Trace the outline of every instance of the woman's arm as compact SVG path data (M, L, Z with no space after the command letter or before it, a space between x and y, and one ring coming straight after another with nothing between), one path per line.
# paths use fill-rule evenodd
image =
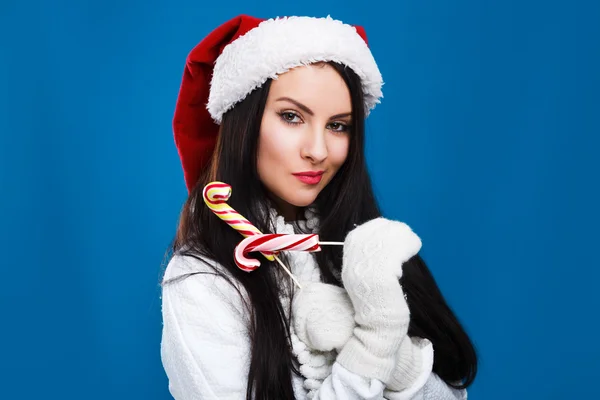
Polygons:
M456 390L448 385L432 371L434 354L433 346L429 340L416 337L407 337L407 346L401 346L396 356L397 365L391 377L396 384L385 387L380 381L368 379L349 371L338 363L334 364L331 372L320 386L315 389L315 398L320 399L334 398L337 393L343 393L344 397L354 399L374 398L396 400L466 400L466 390ZM320 353L342 349L352 334L355 324L353 306L345 290L337 286L321 283L311 283L296 294L293 303L294 327L299 341L310 350ZM405 380L410 375L405 372L408 368L412 369L412 379ZM405 381L405 385L397 384Z
M407 330L410 318L407 305L398 282L401 275L401 265L420 250L420 240L406 225L382 219L377 219L355 229L346 239L344 246L344 262L342 277L347 290L322 283L313 284L298 293L293 303L294 313L294 325L299 338L310 347L320 351L339 350L339 355L331 374L325 380L317 393L317 398L327 398L340 389L347 389L352 398L383 398L383 390L386 397L395 400L420 399L460 399L465 392L454 391L433 373L433 348L430 340L408 337ZM389 341L394 338L389 328L401 333L393 354L389 354ZM386 318L380 317L383 309Z
M459 390L452 387L447 384L435 373L431 373L428 378L423 387L415 393L410 393L407 391L400 392L384 391L384 398L390 400L467 400L467 393L466 389Z
M241 299L236 290L222 277L211 274L211 269L200 261L190 257L175 256L170 262L165 273L162 296L163 331L162 332L161 355L164 368L169 380L169 389L175 400L208 399L245 399L250 355L250 349Z
M297 339L300 343L295 346L302 352L318 354L328 354L334 350L339 353L351 337L356 326L354 309L346 290L340 287L323 283L311 283L304 286L302 290L296 293L293 302L293 323ZM321 375L319 384L307 382L309 389L319 389L317 398L324 398L346 388L345 398L383 398L383 389L395 394L397 398L408 399L420 390L428 379L433 366L433 348L428 340L405 336L395 357L396 365L391 379L394 383L386 387L377 379L370 380L362 376L349 371L338 363L334 365L329 374ZM301 358L307 355L301 354Z
M321 386L314 394L314 399L328 400L338 398L342 398L354 400L363 399L414 400L467 400L467 391L455 389L448 385L436 374L431 371L433 360L433 351L432 344L428 340L417 338L410 338L416 351L421 352L420 357L428 367L422 368L417 376L408 387L398 391L391 390L380 381L363 377L348 370L338 363L334 363L331 374L325 380Z
M427 366L419 369L419 372L415 379L411 381L410 385L399 391L390 390L384 383L376 379L370 379L352 372L336 361L333 366L332 371L315 394L315 399L327 400L337 398L346 398L354 400L363 399L417 400L438 400L437 395L444 394L440 399L445 400L452 400L463 399L459 397L450 397L437 386L446 384L440 379L436 380L432 378L431 366L433 359L433 350L430 341L415 338L409 338L414 344L415 350L421 353L420 357ZM437 394L433 397L427 396L432 390Z

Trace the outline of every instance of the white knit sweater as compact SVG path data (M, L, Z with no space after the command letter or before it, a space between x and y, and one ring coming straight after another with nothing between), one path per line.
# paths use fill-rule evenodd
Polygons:
M238 292L222 277L215 275L212 266L214 262L206 260L209 265L192 257L176 255L170 260L164 275L162 300L163 328L161 347L162 362L169 381L169 390L176 400L207 399L245 399L248 371L250 360L250 344L247 333L248 316ZM433 399L466 400L466 391L453 389L445 384L429 367L419 376L412 386L401 392L388 391L382 382L357 375L347 370L335 361L335 352L321 352L310 349L298 339L291 326L292 350L299 360L302 377L292 376L296 399L357 399L424 400ZM288 257L291 270L301 283L319 282L322 276L311 254L303 252L289 252ZM293 225L285 223L283 217L273 214L277 233L294 233ZM433 362L433 350L429 341L422 341L423 358L430 367ZM307 211L304 228L314 232L317 228L318 220L312 211ZM284 309L288 309L290 299L285 296L281 299Z

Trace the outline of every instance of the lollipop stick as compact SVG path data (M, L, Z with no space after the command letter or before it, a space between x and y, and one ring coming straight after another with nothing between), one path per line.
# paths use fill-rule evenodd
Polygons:
M275 259L290 277L293 281L298 287L300 289L302 289L302 287L299 282L298 282L294 276L289 270L277 256L274 256Z
M298 288L302 289L302 287L291 272L288 269L277 256L274 256L275 259L290 277L296 285ZM342 245L345 243L341 242L318 242L320 246L321 245Z

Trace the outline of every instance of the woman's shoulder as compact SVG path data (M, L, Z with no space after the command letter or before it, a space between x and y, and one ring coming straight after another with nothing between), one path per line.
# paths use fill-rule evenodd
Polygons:
M175 253L170 259L166 267L161 284L164 296L165 291L177 293L178 297L182 297L194 302L225 303L229 309L233 308L237 312L245 312L245 302L247 295L242 285L221 265L217 262L204 256Z
M225 270L215 261L203 256L186 254L177 252L172 255L168 262L163 276L162 283L164 285L189 276L200 274L220 274Z
M169 260L162 285L161 306L163 323L161 345L161 357L172 387L173 395L178 398L188 398L194 393L201 394L215 392L215 396L224 391L241 392L246 389L238 382L231 382L225 379L229 373L241 376L247 376L246 363L251 348L248 339L249 315L239 294L223 275L212 267L218 267L214 261L189 255L175 254Z

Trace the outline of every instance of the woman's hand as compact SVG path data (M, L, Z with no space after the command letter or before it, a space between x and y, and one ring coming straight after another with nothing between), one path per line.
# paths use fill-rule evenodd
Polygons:
M355 324L353 306L344 288L324 283L311 283L295 294L292 305L293 309L293 322L295 331L299 339L311 349L326 352L335 349L339 351L346 343L352 335Z
M377 218L356 228L348 234L344 244L342 279L354 308L356 327L352 336L340 352L337 361L348 370L370 378L376 378L383 382L389 382L396 367L396 357L403 339L407 337L410 314L399 280L402 275L402 264L418 253L421 247L421 240L406 224L381 218Z

